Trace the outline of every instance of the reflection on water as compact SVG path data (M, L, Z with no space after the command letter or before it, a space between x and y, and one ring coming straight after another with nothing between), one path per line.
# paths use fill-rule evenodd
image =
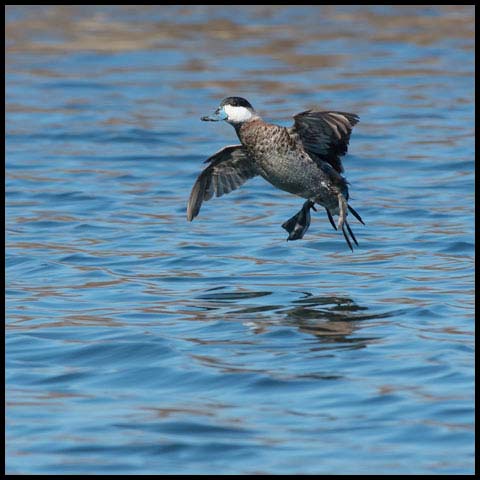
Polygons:
M8 474L211 474L379 474L394 471L400 474L469 474L473 473L474 229L472 210L474 195L474 6L204 6L200 5L132 6L39 5L6 7L6 461ZM186 200L204 160L221 147L236 141L231 126L203 124L198 118L230 95L247 97L267 120L290 126L292 115L314 106L360 114L344 163L354 202L368 225L354 230L361 246L352 254L322 214L314 215L307 239L287 243L280 224L302 205L300 200L255 178L233 193L207 203L194 223L185 220Z
M388 313L369 314L366 307L360 307L350 298L312 296L309 292L302 292L300 299L291 301L288 305L282 304L274 304L265 299L260 306L254 306L238 309L238 300L269 296L274 292L254 292L242 291L229 293L225 292L204 294L196 298L206 301L196 303L197 307L205 312L199 312L198 319L205 320L215 314L215 310L223 310L220 316L226 320L241 319L254 329L255 333L266 333L271 325L287 325L302 332L315 335L322 343L329 342L345 343L350 335L355 332L355 324L359 321L386 318L394 314ZM353 339L361 343L365 342L365 338ZM217 287L211 290L221 290L225 287ZM226 306L232 308L225 312Z

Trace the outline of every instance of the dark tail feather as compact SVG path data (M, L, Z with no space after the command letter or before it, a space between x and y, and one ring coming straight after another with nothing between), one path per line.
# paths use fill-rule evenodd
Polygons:
M352 252L353 252L353 248L346 232L345 231L345 227L346 226L342 225L342 231L345 239L348 245Z
M345 224L350 235L352 239L357 246L359 246L359 245L347 221L345 221Z
M350 211L355 217L358 221L364 225L366 225L365 224L361 217L352 206L348 205L348 208Z
M336 231L337 229L337 227L335 223L331 214L331 213L327 207L326 209L327 215L330 222L332 226Z

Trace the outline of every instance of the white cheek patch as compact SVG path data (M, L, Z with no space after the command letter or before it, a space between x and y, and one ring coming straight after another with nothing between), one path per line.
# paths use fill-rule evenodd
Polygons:
M241 106L236 106L226 105L223 107L225 112L228 116L227 121L238 122L243 122L248 120L253 116L250 110L246 108Z

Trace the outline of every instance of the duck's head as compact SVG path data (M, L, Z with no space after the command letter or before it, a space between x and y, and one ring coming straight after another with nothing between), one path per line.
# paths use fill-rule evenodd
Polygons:
M212 116L205 116L200 119L203 121L219 121L224 120L233 125L237 125L250 120L253 118L258 116L252 106L246 99L239 97L226 97L220 104Z

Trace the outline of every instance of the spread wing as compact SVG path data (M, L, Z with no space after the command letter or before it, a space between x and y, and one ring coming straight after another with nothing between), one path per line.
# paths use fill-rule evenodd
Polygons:
M201 173L193 186L188 203L187 210L187 218L190 222L198 215L203 201L206 201L212 198L214 194L219 197L232 191L238 188L250 178L254 177L257 173L255 166L244 149L242 145L232 145L223 148L207 159L205 163L210 163Z
M294 116L294 124L289 130L290 134L299 136L306 152L315 160L319 159L328 162L337 172L342 173L343 169L340 157L347 152L350 136L353 126L359 121L359 117L353 113L318 111L308 110Z

